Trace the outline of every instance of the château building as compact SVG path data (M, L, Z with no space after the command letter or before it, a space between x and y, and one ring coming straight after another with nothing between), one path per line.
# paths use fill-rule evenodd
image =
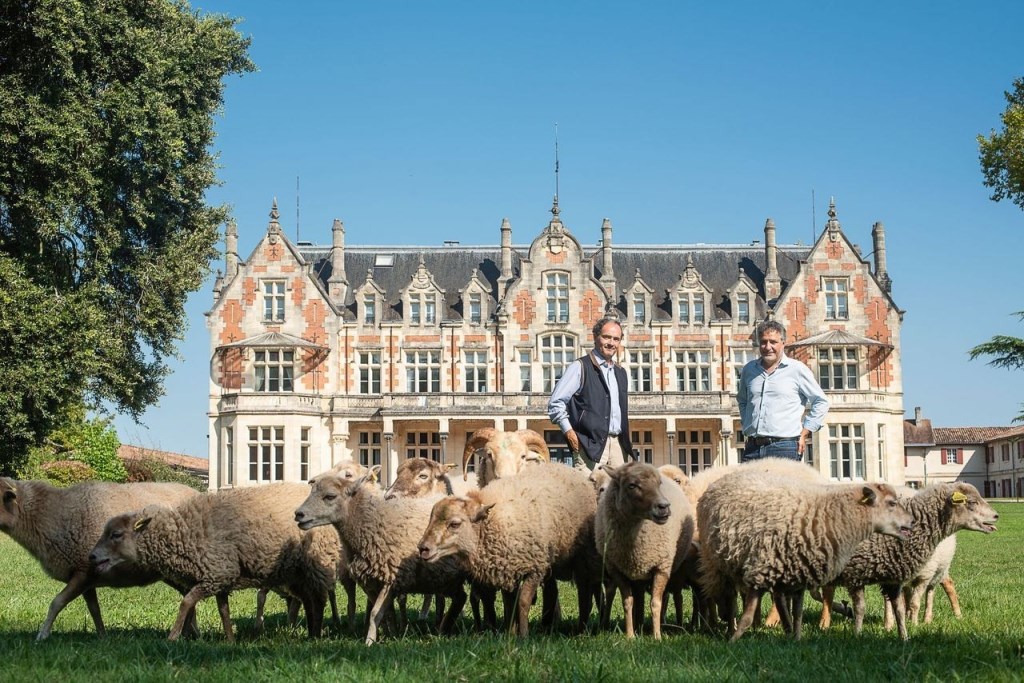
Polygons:
M752 334L757 323L772 316L788 328L787 353L811 366L832 403L824 429L814 434L808 457L815 467L834 479L903 481L903 410L900 334L903 313L892 300L882 223L873 225L871 263L845 234L832 203L826 225L813 245L779 245L772 219L750 244L613 244L612 222L604 219L596 246L585 246L562 221L556 197L547 226L530 233L530 243L514 244L511 223L502 220L496 245L353 246L346 243L345 227L335 220L330 246L290 241L282 231L275 201L266 231L246 260L239 257L237 226L227 225L224 273L217 278L207 319L211 346L209 417L211 489L283 480L300 481L348 459L382 466L382 478L389 483L402 459L416 455L459 464L468 435L483 426L509 430L531 428L545 435L554 459L569 457L559 430L547 419L546 400L565 366L592 348L591 326L604 315L617 317L625 330L620 360L629 375L631 435L636 457L656 465L673 462L691 474L716 465L737 462L743 444L735 398L740 367L758 355Z

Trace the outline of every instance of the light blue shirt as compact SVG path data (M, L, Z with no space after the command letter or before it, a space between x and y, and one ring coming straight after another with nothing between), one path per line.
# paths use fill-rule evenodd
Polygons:
M751 361L742 368L737 396L743 432L745 436L798 437L804 427L813 433L821 428L829 406L827 399L809 368L801 362L783 355L775 370L770 374L766 373L759 358ZM809 408L805 417L805 405Z
M582 363L573 361L564 371L554 388L548 406L548 413L551 421L559 426L564 434L574 428L569 422L567 406L572 397L581 387L582 373ZM609 423L609 434L619 434L621 430L621 409L619 401L619 390L614 370L615 366L613 362L606 361L592 350L589 354L603 375L609 388L610 393L611 409ZM588 362L586 358L582 362Z

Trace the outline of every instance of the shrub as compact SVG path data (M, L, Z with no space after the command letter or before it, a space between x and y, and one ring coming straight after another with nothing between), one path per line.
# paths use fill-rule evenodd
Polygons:
M96 473L88 464L73 460L52 460L42 464L40 468L43 478L58 487L66 487L96 478Z
M187 472L177 470L168 464L158 459L151 457L144 457L140 458L128 458L123 461L127 474L126 482L170 482L183 484L191 487L201 492L208 489L201 479Z

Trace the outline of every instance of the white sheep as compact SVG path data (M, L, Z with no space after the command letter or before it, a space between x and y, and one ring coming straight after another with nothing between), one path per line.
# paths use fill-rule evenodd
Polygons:
M470 458L476 453L476 471L479 488L483 488L493 480L515 475L527 464L550 460L550 453L542 435L531 429L522 429L515 432L506 432L491 428L483 428L475 431L467 441L463 455L463 480L468 478L468 466Z
M185 593L168 640L180 638L187 615L202 598L216 596L227 641L234 640L228 605L229 591L241 588L280 588L302 600L310 637L319 636L327 594L334 587L341 550L340 541L330 528L303 534L292 521L294 507L305 498L308 488L298 483L276 483L203 494L186 500L174 508L150 505L139 511L118 515L109 520L89 559L98 573L113 571L127 561L157 574Z
M593 487L582 474L561 464L541 463L524 469L517 476L500 479L464 497L446 497L435 504L419 545L420 557L433 564L453 557L463 564L474 581L511 593L518 589L516 632L521 637L528 635L528 615L539 585L551 574L580 558L589 544L588 532L596 509Z
M820 625L826 629L830 624L829 610L836 585L845 587L852 597L856 632L862 631L865 606L864 590L867 585L880 584L885 598L893 610L900 637L908 639L905 606L900 597L902 588L933 555L939 543L955 532L964 529L988 533L995 531L998 515L971 484L955 482L931 486L904 500L904 504L913 516L913 529L907 538L901 541L882 537L870 538L860 545L839 574L822 589L823 607Z
M799 640L801 634L803 592L808 588L826 585L837 577L860 543L875 532L904 537L909 534L912 517L899 503L895 490L884 484L832 485L784 477L762 469L741 467L711 484L700 498L697 508L701 548L701 577L706 597L718 601L739 589L744 599L744 612L730 637L734 642L751 626L762 595L771 590L785 630ZM731 626L735 604L731 598L720 601L723 619Z
M655 640L661 637L662 598L669 579L680 567L690 547L695 524L692 510L681 488L650 465L631 461L616 469L604 468L610 479L607 487L599 500L594 527L596 544L605 561L605 567L622 597L627 638L635 638L633 582L652 581L651 613Z
M53 600L37 635L37 641L49 637L55 619L68 603L80 595L84 597L98 634L105 632L95 588L106 586L118 587L146 585L159 579L158 575L126 564L114 572L98 574L90 569L89 554L102 532L104 524L112 516L153 503L174 504L198 493L185 485L169 483L145 483L119 484L99 482L86 482L61 490L41 481L19 481L4 477L0 481L0 529L8 534L38 560L49 576L66 584Z
M933 616L933 601L936 586L941 586L950 602L953 613L958 620L962 615L954 582L948 573L955 555L957 543L955 535L951 535L939 544L932 556L904 588L904 599L906 603L909 621L914 624L918 624L922 597L925 601L924 623L931 623Z
M333 525L348 553L350 572L367 594L371 608L366 644L375 643L381 623L394 596L411 593L426 595L440 593L451 599L452 603L441 622L441 633L451 632L466 600L463 584L466 577L453 561L429 565L419 559L417 549L419 538L429 518L432 503L430 499L400 498L387 499L377 490L364 485L367 478L376 476L376 466L368 476L354 482L327 473L310 481L309 495L294 511L294 519L303 530L325 525Z

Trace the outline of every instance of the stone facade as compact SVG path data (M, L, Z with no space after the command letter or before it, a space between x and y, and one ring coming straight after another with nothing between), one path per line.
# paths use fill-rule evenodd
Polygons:
M746 245L614 245L609 221L605 219L597 247L584 247L562 222L556 199L551 219L527 245L513 246L510 222L502 221L498 246L346 246L344 225L335 220L330 247L290 242L281 231L275 203L266 233L245 262L238 257L236 226L227 226L225 272L215 283L213 307L207 316L211 342L210 423L210 484L212 489L278 480L302 480L347 459L382 465L386 483L406 456L422 456L459 463L468 435L480 427L531 428L546 435L555 457L567 457L560 433L546 416L547 397L565 365L592 348L591 325L606 314L618 318L625 329L621 361L630 378L630 419L636 456L655 464L674 463L691 473L716 465L737 462L742 445L735 398L738 369L757 354L752 335L757 322L773 316L789 328L787 352L807 363L821 380L832 406L824 428L813 436L813 465L835 479L903 481L903 419L900 330L903 313L891 299L882 224L873 226L874 264L867 262L843 232L833 204L824 231L812 246L776 244L774 222L767 220L763 238Z

